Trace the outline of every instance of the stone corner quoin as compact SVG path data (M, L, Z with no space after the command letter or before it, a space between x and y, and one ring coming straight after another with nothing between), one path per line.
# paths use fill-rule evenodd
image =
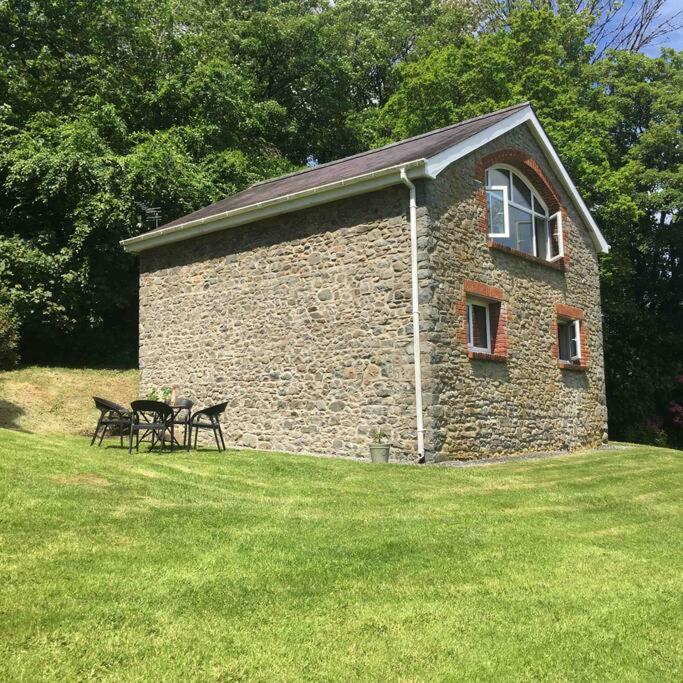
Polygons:
M201 406L228 400L223 422L226 443L253 448L354 456L367 455L372 430L387 431L395 459L416 459L416 426L411 301L411 253L407 187L396 186L144 251L140 255L140 343L141 391L170 384ZM598 259L589 232L530 132L522 125L450 165L434 180L417 180L418 265L422 383L426 459L467 458L595 446L607 438ZM563 223L566 259L560 270L490 247L482 230L481 163L499 150L519 149L521 158L532 159L566 211ZM490 359L469 352L463 337L466 288L501 295L497 317L501 343ZM553 353L558 305L581 310L588 362L581 372L566 372Z

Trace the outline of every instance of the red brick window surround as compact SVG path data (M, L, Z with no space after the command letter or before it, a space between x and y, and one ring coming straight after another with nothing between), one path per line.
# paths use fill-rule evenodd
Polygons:
M458 339L467 349L468 357L472 360L484 360L506 362L508 354L508 343L506 330L507 312L503 290L474 280L464 280L464 297L456 303L456 311L462 320L458 333Z
M508 253L559 271L565 271L568 265L567 244L566 210L562 205L558 194L540 166L531 155L519 149L508 148L483 156L475 165L475 176L482 184L477 197L481 206L479 228L486 236L489 248ZM547 229L539 225L545 221L541 218L524 219L524 208L515 200L526 192L525 187L543 203L534 198L534 205L539 213L546 213ZM506 191L498 187L496 166L504 173L512 172ZM550 233L548 244L541 236L548 228ZM498 209L495 214L490 215L489 204ZM499 225L498 215L505 226ZM505 184L501 175L501 185ZM494 185L487 185L490 180ZM527 243L534 242L534 247Z
M555 307L555 317L551 326L551 332L553 336L553 342L552 351L559 367L564 370L585 371L589 364L588 331L583 310L579 308L562 303L557 303Z

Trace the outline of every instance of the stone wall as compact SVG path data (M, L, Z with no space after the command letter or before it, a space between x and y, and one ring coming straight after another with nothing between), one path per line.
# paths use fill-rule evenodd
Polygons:
M401 186L152 250L141 254L140 299L140 359L142 394L151 388L176 384L179 393L204 406L226 400L230 403L223 420L227 444L289 451L367 455L370 429L382 428L389 433L397 457L415 457L414 369L412 363L410 289L410 238L407 219L408 190Z
M370 429L382 428L389 433L396 457L414 460L416 445L410 290L410 236L407 218L407 188L396 187L159 248L141 254L140 299L140 360L142 391L170 384L200 405L229 401L224 420L226 441L234 446L366 456ZM436 180L418 183L418 236L425 447L428 459L486 457L498 454L595 446L607 437L597 255L588 232L530 133L522 126L445 169ZM538 192L564 209L566 270L491 248L487 241L482 190L482 165L499 154L511 160L529 158L540 176ZM465 289L494 293L500 302L495 324L500 328L495 359L472 358L465 345ZM586 362L579 372L559 367L556 355L556 322L563 305L582 310Z
M431 295L421 308L428 342L434 351L426 412L430 453L435 459L481 457L514 452L565 449L597 445L607 437L600 298L597 255L588 232L531 134L521 126L447 168L437 179L426 186L430 238L426 255L431 276ZM566 271L490 247L482 227L486 204L482 202L482 160L518 157L530 154L566 211L564 222ZM465 329L465 290L467 281L502 289L505 330L504 358L483 360L468 356ZM556 303L580 308L584 313L583 328L588 361L580 371L559 368L556 353ZM538 191L547 197L549 193L538 178Z

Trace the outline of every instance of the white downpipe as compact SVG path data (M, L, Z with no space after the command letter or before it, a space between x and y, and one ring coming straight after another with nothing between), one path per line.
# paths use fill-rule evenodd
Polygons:
M417 214L416 191L415 186L408 177L405 166L401 170L401 180L409 189L409 209L411 252L412 306L413 343L415 378L415 396L418 458L420 462L424 462L424 428L423 419L421 365L420 342L419 297L418 266L417 225Z

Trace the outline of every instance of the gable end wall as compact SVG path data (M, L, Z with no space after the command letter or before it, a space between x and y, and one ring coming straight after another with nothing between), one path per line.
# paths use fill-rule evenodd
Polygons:
M578 448L598 445L606 439L606 415L598 259L590 234L527 127L518 127L445 169L427 188L426 197L430 226L429 263L433 277L433 298L424 306L423 316L428 322L428 341L433 348L431 400L426 417L431 453L435 459L480 457L519 452ZM493 160L518 165L528 178L536 167L536 187L551 206L559 201L563 210L566 259L566 271L488 247L482 173ZM484 360L467 353L465 325L465 283L469 280L502 290L505 315L505 356ZM584 311L585 354L590 360L577 372L559 367L555 347L557 303L575 307Z

